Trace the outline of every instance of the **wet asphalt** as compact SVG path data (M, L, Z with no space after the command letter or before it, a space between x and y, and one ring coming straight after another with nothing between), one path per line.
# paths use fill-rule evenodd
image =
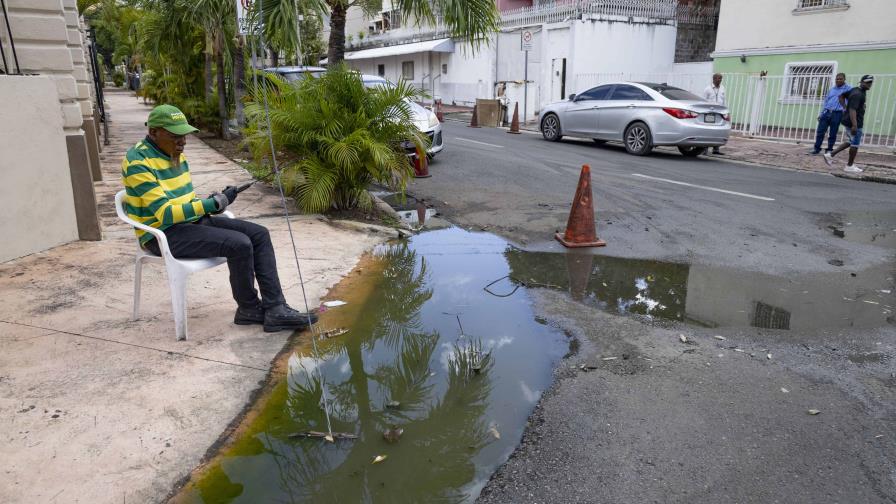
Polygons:
M492 478L478 500L486 503L753 502L896 502L896 389L893 238L896 228L896 186L846 180L825 175L729 163L708 158L688 159L669 149L641 158L627 155L621 147L574 140L551 144L532 134L510 135L502 130L469 128L445 122L446 147L429 168L434 177L414 181L409 190L460 227L494 232L530 251L564 252L551 236L564 227L582 163L590 164L599 235L609 246L586 252L623 259L645 259L685 265L680 318L652 316L656 294L644 289L646 316L612 309L612 301L578 288L580 267L554 268L561 289L530 289L529 294L540 318L572 335L579 352L560 363L553 386L543 395L518 448ZM618 261L590 261L592 279L599 269L619 269ZM646 269L641 282L650 283L656 274Z

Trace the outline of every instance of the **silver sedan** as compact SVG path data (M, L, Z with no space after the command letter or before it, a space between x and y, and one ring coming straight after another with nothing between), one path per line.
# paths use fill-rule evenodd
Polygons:
M597 143L622 142L630 154L647 155L655 146L666 145L676 146L683 155L695 157L704 152L707 147L720 146L728 142L731 127L729 111L725 106L709 102L687 91L664 84L625 82L602 84L577 95L570 95L568 100L550 104L542 110L539 120L540 130L547 141L559 141L564 135L591 138Z

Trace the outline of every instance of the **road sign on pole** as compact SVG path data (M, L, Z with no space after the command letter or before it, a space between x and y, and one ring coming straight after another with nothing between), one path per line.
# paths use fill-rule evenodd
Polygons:
M521 49L524 53L524 93L523 114L522 121L525 125L527 121L528 88L528 54L533 49L534 41L533 32L529 30L523 30L521 33Z
M529 30L524 30L521 34L521 50L527 52L533 50L533 32Z

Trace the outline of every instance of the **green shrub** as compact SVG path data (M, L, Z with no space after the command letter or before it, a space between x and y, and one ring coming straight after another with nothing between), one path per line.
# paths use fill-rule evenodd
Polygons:
M117 69L112 76L112 81L116 87L123 87L125 80L125 76L123 72Z
M411 86L403 82L392 88L365 89L359 74L350 71L342 64L316 78L306 78L290 84L280 79L263 79L257 88L250 89L251 102L245 107L249 125L245 132L248 143L258 163L270 158L270 153L262 91L267 89L272 134L281 167L280 176L284 189L292 194L304 211L315 213L329 209L369 208L372 202L366 190L370 183L375 182L403 191L413 172L401 143L407 141L413 142L418 149L426 151L428 140L414 125L408 101L419 93Z

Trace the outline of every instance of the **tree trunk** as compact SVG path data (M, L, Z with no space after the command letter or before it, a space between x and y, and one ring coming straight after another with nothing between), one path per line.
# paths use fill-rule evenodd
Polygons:
M332 67L344 60L345 44L346 6L340 2L335 2L331 8L330 33L328 51L328 66Z
M272 47L270 49L269 47L271 61L272 63L272 67L276 67L275 68L279 66L279 51Z
M213 56L211 50L211 44L207 43L205 52L204 53L204 72L205 80L204 84L205 88L205 100L208 102L212 100L213 94L213 83L212 62Z
M235 114L239 128L245 127L245 122L243 98L245 94L245 67L244 44L244 37L240 35L234 50L233 57Z
M220 135L222 139L229 140L229 128L228 124L229 118L226 95L226 87L225 64L223 49L223 42L221 34L215 37L215 54L216 60L218 104L219 110L219 116L221 123Z

